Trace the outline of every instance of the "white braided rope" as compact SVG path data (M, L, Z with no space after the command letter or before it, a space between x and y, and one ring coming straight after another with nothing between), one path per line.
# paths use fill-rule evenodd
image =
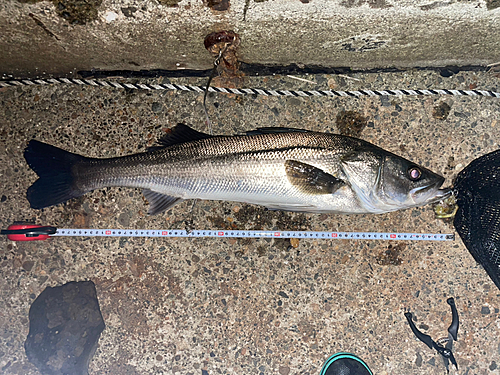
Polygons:
M410 96L423 95L430 96L439 95L462 96L470 96L474 97L479 96L500 98L500 93L488 90L460 90L438 89L422 89L413 90L407 89L385 90L358 90L350 91L328 90L276 90L256 88L247 88L241 89L233 88L209 87L208 92L214 92L229 93L241 95L285 96L304 97L318 96L335 97L392 96ZM70 84L94 86L129 89L146 90L176 90L201 93L205 90L204 86L169 84L134 83L120 82L105 80L83 79L55 78L50 79L22 80L12 80L0 81L0 88L9 87L54 84Z

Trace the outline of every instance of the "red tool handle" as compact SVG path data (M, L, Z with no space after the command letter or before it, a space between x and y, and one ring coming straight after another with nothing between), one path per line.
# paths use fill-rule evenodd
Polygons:
M56 232L57 228L49 226L45 226L30 224L14 224L9 226L7 230L2 230L1 233L7 235L7 238L12 241L31 241L46 240L50 234L54 234Z

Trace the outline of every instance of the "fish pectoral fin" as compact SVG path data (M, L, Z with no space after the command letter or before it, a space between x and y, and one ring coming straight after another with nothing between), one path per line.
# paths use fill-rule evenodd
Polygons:
M346 184L345 182L318 168L308 164L293 160L287 160L285 163L285 167L288 179L290 183L305 193L312 194L331 194Z
M149 151L153 151L164 148L179 144L205 139L212 138L213 136L205 133L199 132L184 124L180 123L173 128L169 129L168 133L158 140L158 144L147 149Z
M311 132L308 130L295 128L277 127L262 127L254 130L248 131L246 131L246 135L253 135L272 134L281 133L300 132L302 133L307 132Z
M144 188L143 193L145 197L148 201L150 205L148 212L149 215L155 215L160 213L172 207L176 204L184 200L181 198L171 196L152 191L153 190L145 189Z

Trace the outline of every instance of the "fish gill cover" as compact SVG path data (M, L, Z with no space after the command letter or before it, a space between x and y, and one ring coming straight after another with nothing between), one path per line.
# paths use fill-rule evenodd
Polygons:
M476 261L481 264L496 285L500 290L500 150L496 150L473 161L458 174L454 186L457 202L459 208L454 219L454 225L462 240Z

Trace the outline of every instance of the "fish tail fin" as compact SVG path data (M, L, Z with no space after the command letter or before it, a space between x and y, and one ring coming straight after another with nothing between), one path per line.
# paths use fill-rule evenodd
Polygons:
M39 178L27 191L27 198L32 208L36 209L40 209L62 203L70 199L78 197L86 193L75 188L74 185L75 180L72 171L73 166L77 163L85 160L87 158L35 140L31 140L26 148L24 152L24 156L31 169L36 172Z

